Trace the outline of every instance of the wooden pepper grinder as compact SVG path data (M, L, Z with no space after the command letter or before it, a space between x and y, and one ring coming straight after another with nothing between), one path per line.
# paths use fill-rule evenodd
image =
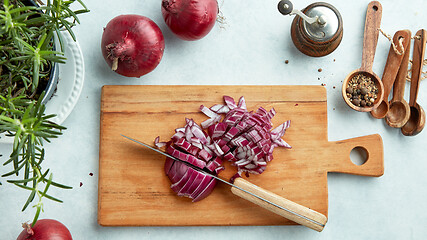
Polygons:
M288 0L281 0L278 5L278 11L284 15L297 15L292 22L291 31L291 35L294 45L303 53L309 56L315 57L319 57L327 55L334 51L341 42L343 34L343 24L341 16L337 9L328 3L320 2L313 3L301 11L293 8L293 4Z

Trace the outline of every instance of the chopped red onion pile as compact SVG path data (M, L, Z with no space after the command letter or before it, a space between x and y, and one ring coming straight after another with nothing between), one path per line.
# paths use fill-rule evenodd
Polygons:
M271 120L276 114L274 108L268 111L261 107L255 112L247 110L245 99L241 97L237 104L230 96L224 96L225 105L218 104L209 108L201 105L199 110L210 118L201 123L201 127L191 119L186 119L185 127L177 128L170 142L160 142L158 136L155 140L155 146L160 147L166 147L166 151L173 156L212 173L216 176L223 168L222 161L227 160L237 167L237 173L232 177L231 181L245 173L248 177L249 173L260 174L265 171L267 165L273 158L273 151L275 147L291 148L292 147L281 138L290 124L289 120L273 129ZM216 185L216 180L181 163L167 158L165 165L165 172L172 183L171 188L180 196L190 197L195 202L207 197Z
M218 115L225 114L225 116L220 123L218 117L209 115L204 112L210 118L204 122L203 126L208 129L208 134L221 148L225 148L229 151L224 152L223 159L231 161L233 165L237 166L237 178L244 172L258 174L262 173L266 168L267 163L273 159L273 152L274 148L279 146L287 148L292 148L281 138L285 133L286 129L291 125L289 120L272 130L272 125L271 120L276 114L274 108L268 111L261 107L255 112L247 112L246 103L243 95L236 104L233 98L224 95L225 105L215 105L209 109Z

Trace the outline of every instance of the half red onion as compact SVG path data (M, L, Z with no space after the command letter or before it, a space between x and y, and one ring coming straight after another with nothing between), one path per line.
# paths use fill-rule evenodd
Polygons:
M186 123L185 127L175 129L175 133L169 142L160 142L158 138L155 139L156 146L161 147L166 146L166 152L175 157L192 165L205 170L216 176L220 171L224 169L221 158L210 148L214 143L205 131L196 123L191 119L186 119ZM216 185L216 179L203 173L193 169L182 163L167 157L165 164L165 172L171 181L171 189L179 196L183 196L191 198L194 202L202 200L210 194Z

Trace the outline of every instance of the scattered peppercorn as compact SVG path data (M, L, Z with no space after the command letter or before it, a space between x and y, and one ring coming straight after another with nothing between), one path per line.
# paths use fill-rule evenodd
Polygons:
M318 72L322 72L322 68L320 68L319 67Z
M285 60L285 64L288 64L289 62L289 60Z

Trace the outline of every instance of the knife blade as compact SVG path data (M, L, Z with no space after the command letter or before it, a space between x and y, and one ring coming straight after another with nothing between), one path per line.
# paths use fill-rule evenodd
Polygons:
M234 194L260 206L290 220L315 230L319 232L323 230L327 221L327 217L320 213L275 194L259 187L241 178L235 179L234 184L229 182L198 167L194 166L187 162L177 158L167 153L140 141L121 134L122 137L126 138L147 148L181 163L195 170L214 178L219 181L232 187L231 190Z

